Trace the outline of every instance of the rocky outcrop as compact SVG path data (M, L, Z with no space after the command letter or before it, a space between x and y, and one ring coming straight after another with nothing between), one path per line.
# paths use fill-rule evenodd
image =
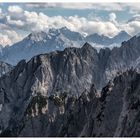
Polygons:
M54 95L47 97L46 97L38 93L33 97L25 111L22 119L18 122L16 120L15 124L12 119L11 126L7 127L1 134L1 136L33 136L40 136L57 137L55 136L67 137L80 136L83 132L86 124L89 119L89 115L91 111L92 110L90 109L95 110L97 101L97 99L95 95L97 92L93 85L92 85L89 93L86 89L78 98L74 95L69 95L69 97L67 92L60 92L59 96L57 91Z
M0 62L0 77L9 72L14 68L12 65L5 63L1 61Z
M102 91L102 96L99 100L95 113L92 113L92 120L94 120L92 124L95 127L93 127L91 136L102 137L133 137L140 136L139 121L140 117L139 116L140 111L139 108L139 92L140 74L132 70L129 70L122 74L117 76L113 81L113 84L108 84ZM86 131L91 131L90 128L85 128L89 130ZM85 135L88 136L90 135Z

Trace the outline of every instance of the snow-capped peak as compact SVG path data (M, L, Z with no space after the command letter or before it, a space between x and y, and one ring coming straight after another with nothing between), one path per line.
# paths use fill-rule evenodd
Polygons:
M55 29L57 28L52 28L45 31L35 32L34 32L30 34L25 38L21 41L9 47L2 48L0 51L0 56L1 60L14 65L19 61L23 59L29 60L32 57L38 54L40 54L50 52L56 50L64 50L65 48L72 47L81 47L86 42L90 42L88 43L93 44L94 48L96 48L100 45L102 47L98 47L98 48L105 47L105 46L110 47L110 45L117 46L113 44L115 43L116 44L122 43L121 42L128 39L130 37L125 37L125 33L123 32L121 32L122 35L119 39L118 37L114 38L109 38L103 35L94 34L90 36L86 37L82 36L79 32L76 32L71 30L66 27L61 27L63 28Z
M30 34L27 38L33 41L40 42L38 41L42 41L46 38L47 34L45 32L41 31L39 32L34 32Z

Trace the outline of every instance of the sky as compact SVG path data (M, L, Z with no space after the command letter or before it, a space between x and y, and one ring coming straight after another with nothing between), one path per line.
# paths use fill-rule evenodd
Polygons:
M11 45L21 40L25 37L32 32L46 31L50 28L60 28L65 26L69 29L80 33L84 35L88 35L90 34L97 33L100 35L105 35L110 37L114 36L123 30L133 36L140 32L140 3L81 3L66 3L62 2L60 3L1 3L0 6L0 43L2 46Z

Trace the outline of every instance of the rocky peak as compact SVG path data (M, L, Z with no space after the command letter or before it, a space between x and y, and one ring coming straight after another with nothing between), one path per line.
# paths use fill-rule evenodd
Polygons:
M92 51L90 52L94 52L98 53L96 49L90 45L91 44L87 42L82 46L81 50L87 52L85 51L89 52Z
M39 32L34 32L30 34L28 34L30 35L26 38L36 42L43 41L45 39L46 39L47 34L45 32L41 31Z

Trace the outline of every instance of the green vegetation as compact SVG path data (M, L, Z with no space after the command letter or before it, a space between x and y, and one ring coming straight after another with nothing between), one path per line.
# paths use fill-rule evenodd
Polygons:
M47 97L45 97L42 95L41 94L39 91L37 94L37 96L33 97L33 98L28 107L27 112L28 115L31 116L32 112L33 109L34 113L36 113L36 105L37 103L38 110L38 114L42 114L42 108L46 106L47 104Z
M65 104L65 100L67 96L68 93L66 92L61 92L60 95L55 94L50 96L49 99L54 102L55 105L57 106L61 106ZM58 92L57 91L57 93L58 93Z

